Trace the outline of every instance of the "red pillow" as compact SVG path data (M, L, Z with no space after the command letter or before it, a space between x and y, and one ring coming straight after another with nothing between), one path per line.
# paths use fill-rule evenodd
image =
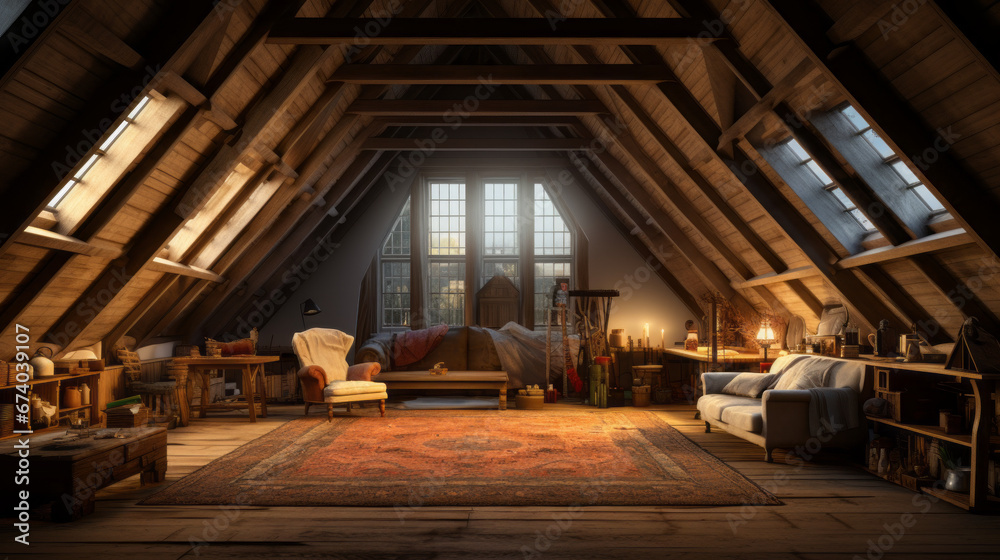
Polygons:
M393 365L398 366L404 366L417 362L423 358L441 343L448 330L446 323L429 328L404 332L396 335L393 344Z

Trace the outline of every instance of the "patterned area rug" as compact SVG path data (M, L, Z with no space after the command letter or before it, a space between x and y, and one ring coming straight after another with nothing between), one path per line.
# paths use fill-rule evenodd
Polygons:
M321 415L298 418L224 456L143 501L144 505L384 506L635 505L774 505L782 502L688 440L654 413L629 409L562 411L478 410L428 411L393 411L392 417L336 417L331 424Z

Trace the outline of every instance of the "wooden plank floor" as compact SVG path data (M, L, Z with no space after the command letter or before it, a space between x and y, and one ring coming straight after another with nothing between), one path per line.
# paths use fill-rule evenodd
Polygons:
M159 487L140 488L136 476L100 493L95 514L70 524L33 523L30 547L10 544L12 536L4 537L0 553L36 557L179 559L184 558L326 558L349 559L599 558L614 559L657 558L760 558L814 560L835 558L996 559L1000 550L1000 518L970 514L943 502L937 503L860 471L834 453L810 464L764 463L762 449L724 433L706 433L689 406L664 406L656 411L685 435L779 497L786 505L763 507L590 507L576 514L566 507L418 507L401 514L393 508L160 506L135 505ZM302 414L300 406L273 406L269 417L251 425L242 413L220 413L169 433L169 484L214 459ZM10 535L8 523L0 535Z

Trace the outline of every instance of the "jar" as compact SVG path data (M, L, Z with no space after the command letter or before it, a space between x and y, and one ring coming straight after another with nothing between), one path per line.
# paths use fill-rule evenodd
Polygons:
M609 338L609 342L612 348L621 348L625 347L625 338L624 329L612 329L611 334Z

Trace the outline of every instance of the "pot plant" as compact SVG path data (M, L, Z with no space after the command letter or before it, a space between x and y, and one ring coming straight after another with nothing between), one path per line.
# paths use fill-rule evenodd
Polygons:
M954 492L965 493L969 491L971 468L961 466L962 458L952 454L948 446L941 444L938 450L939 457L945 469L944 473L945 489Z

